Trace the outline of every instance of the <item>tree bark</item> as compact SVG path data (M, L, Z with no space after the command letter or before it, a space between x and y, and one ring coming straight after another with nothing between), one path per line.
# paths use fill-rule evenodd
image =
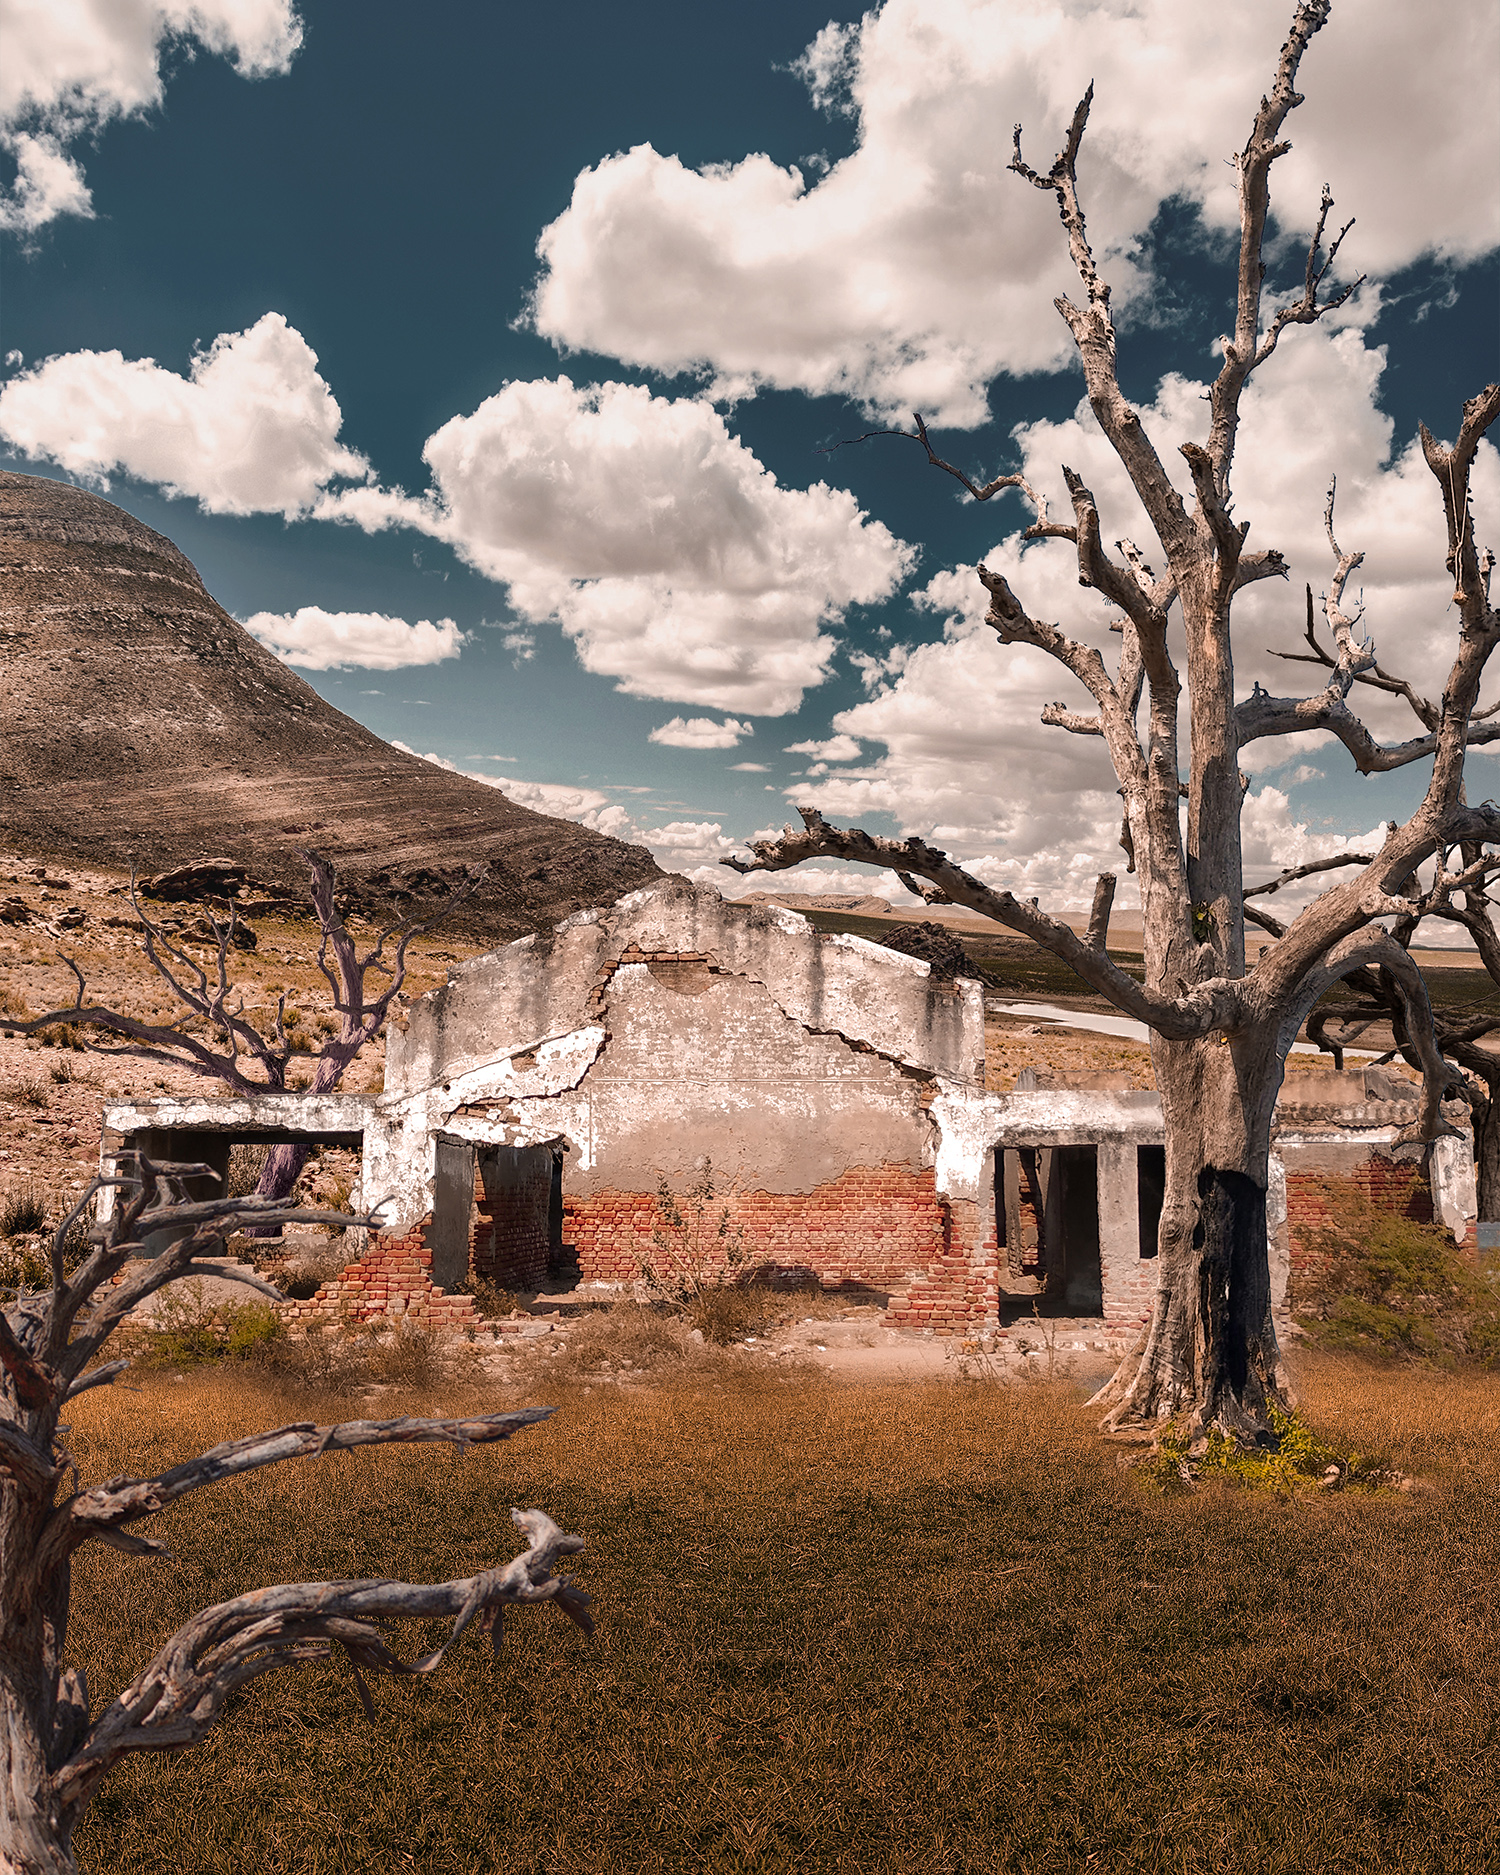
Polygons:
M0 1875L76 1875L76 1865L70 1852L71 1826L65 1822L51 1789L50 1769L39 1731L37 1708L42 1690L39 1671L36 1684L20 1684L9 1660L0 1666ZM27 1671L23 1679L31 1682L33 1675Z
M1476 1169L1478 1217L1485 1221L1500 1219L1500 1099L1492 1086L1488 1098L1474 1097L1471 1103Z
M292 1191L301 1172L311 1155L311 1149L305 1145L283 1143L274 1145L269 1149L256 1192L259 1198L278 1201L287 1197Z
M82 1705L81 1678L60 1668L68 1598L69 1570L65 1567L23 1595L6 1594L0 1607L0 1875L76 1875L70 1847L76 1812L59 1800L50 1777L56 1757L73 1748L77 1711L70 1703L76 1694ZM34 1555L50 1506L39 1493L9 1479L0 1485L0 1579L9 1586Z
M1283 1065L1275 1047L1254 1036L1234 1045L1215 1037L1175 1043L1157 1036L1152 1056L1162 1099L1166 1141L1166 1189L1159 1236L1157 1294L1144 1346L1095 1398L1111 1408L1106 1422L1114 1431L1155 1433L1163 1421L1179 1415L1193 1437L1215 1428L1244 1441L1268 1437L1270 1406L1284 1406L1280 1352L1272 1319L1266 1233L1266 1205L1271 1119Z

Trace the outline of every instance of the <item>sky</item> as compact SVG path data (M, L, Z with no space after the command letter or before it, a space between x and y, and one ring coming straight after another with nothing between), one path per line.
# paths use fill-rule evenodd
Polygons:
M889 0L865 14L784 0L737 8L626 0L549 10L497 0L0 0L0 461L99 490L179 543L225 608L335 705L396 744L484 779L523 804L649 845L660 863L724 890L874 891L910 903L892 874L822 864L743 880L717 863L812 803L837 820L944 846L988 883L1079 911L1099 870L1121 868L1115 783L1101 745L1039 724L1046 702L1084 703L1064 670L986 629L976 561L1002 567L1031 612L1107 649L1109 612L1081 588L1066 544L1021 542L1030 515L1014 493L977 506L900 436L852 440L924 413L941 453L980 478L1019 468L1060 506L1065 461L1096 490L1107 536L1151 545L1144 518L1090 416L1055 298L1073 278L1052 199L1006 171L1018 119L1030 162L1045 168L1086 85L1096 94L1079 170L1092 240L1115 295L1122 381L1167 461L1204 432L1216 337L1233 319L1232 169L1291 17L1291 0ZM1309 667L1284 661L1333 568L1321 514L1334 475L1340 545L1362 550L1363 625L1383 664L1437 695L1455 632L1437 492L1414 444L1418 421L1451 438L1461 402L1500 372L1500 13L1489 0L1341 0L1311 48L1273 183L1272 295L1296 289L1323 183L1350 229L1338 267L1365 284L1318 328L1291 330L1248 392L1234 490L1253 547L1280 547L1292 576L1243 593L1235 614L1236 681L1290 695L1317 687ZM1331 740L1305 736L1244 751L1246 868L1266 874L1361 840L1420 798L1421 771L1363 779ZM1487 444L1475 473L1479 533L1500 546L1500 459ZM1375 697L1366 718L1388 740L1413 733L1397 699ZM1500 795L1500 758L1473 756L1471 796Z

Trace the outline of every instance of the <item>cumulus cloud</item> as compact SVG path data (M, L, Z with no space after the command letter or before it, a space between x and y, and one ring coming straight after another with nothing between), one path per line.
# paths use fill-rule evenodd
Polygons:
M905 648L865 700L833 717L834 731L885 748L877 760L802 779L788 795L848 822L879 814L965 859L985 880L1062 909L1083 909L1098 871L1119 868L1120 808L1104 743L1041 726L1040 711L1053 699L1086 710L1090 700L1064 669L1028 646L1002 646L984 622L986 595L970 568L941 572L916 596L919 607L944 617L941 639ZM1291 579L1248 588L1236 602L1236 675L1243 695L1255 682L1280 695L1318 689L1317 670L1272 655L1301 649L1304 581L1321 592L1333 567L1321 516L1329 477L1338 473L1337 531L1343 546L1362 548L1363 625L1385 664L1437 698L1456 647L1440 497L1415 443L1394 449L1393 426L1375 402L1385 354L1351 328L1295 332L1246 397L1235 479L1236 515L1251 523L1250 547L1278 547L1289 560ZM1348 762L1342 748L1322 734L1249 744L1240 765L1261 783L1244 803L1246 867L1275 869L1340 850L1343 836L1314 834L1291 814L1286 791ZM1028 478L1064 508L1060 463L1076 467L1098 497L1106 539L1150 540L1149 529L1118 462L1084 404L1065 422L1024 425L1014 433ZM1064 543L1023 544L1017 531L986 555L1037 617L1053 619L1113 660L1108 608L1078 587L1075 552ZM1177 444L1204 434L1203 384L1170 376L1140 414L1165 463L1181 465ZM1376 734L1394 741L1416 733L1415 721L1401 700L1361 687L1352 699ZM1486 443L1475 466L1474 484L1480 528L1500 525L1500 455ZM1135 883L1121 878L1123 904Z
M858 759L861 753L861 745L855 738L842 734L823 740L810 740L787 746L785 753L804 754L824 763L843 763Z
M536 642L534 634L528 631L514 630L505 633L502 640L505 648L513 653L513 664L518 669L523 662L531 660L535 656Z
M84 176L67 147L97 133L112 120L144 112L162 103L162 54L170 44L192 53L196 45L229 59L242 77L255 78L286 72L302 40L302 25L289 0L15 0L4 10L5 57L0 63L0 144L13 158L18 174L9 192L0 196L0 227L30 233L62 214L89 215L92 207Z
M311 605L288 615L260 612L243 621L246 630L284 662L302 669L323 670L349 668L385 670L433 664L458 656L466 637L452 619L408 621L379 614L329 612Z
M761 154L696 170L643 144L579 174L567 210L542 233L531 320L559 348L593 351L668 373L706 371L721 395L743 395L762 385L851 396L887 416L922 409L937 424L972 426L986 417L985 385L997 374L1054 369L1071 357L1071 341L1050 302L1074 287L1052 200L1008 173L1011 123L1025 124L1031 161L1047 162L1088 82L1097 86L1083 166L1090 230L1123 307L1150 290L1140 245L1163 201L1197 203L1211 229L1235 224L1229 155L1242 144L1284 32L1285 9L1204 7L1195 0L888 0L854 25L825 27L801 65L816 98L853 116L856 148L814 182ZM1289 126L1294 148L1275 173L1275 206L1284 228L1309 228L1324 179L1333 185L1343 215L1358 214L1358 267L1385 274L1426 253L1469 260L1500 240L1500 201L1452 186L1453 176L1493 174L1500 163L1500 112L1452 108L1452 73L1495 71L1500 17L1486 7L1413 8L1404 0L1345 0L1303 63L1305 103Z
M693 749L733 748L744 738L753 735L753 725L730 718L718 723L709 718L686 719L678 716L650 732L648 739L653 744Z
M624 694L773 716L796 709L805 689L823 681L836 642L827 630L854 605L874 603L894 590L916 556L883 525L866 517L850 493L819 483L805 490L785 488L702 399L657 397L643 387L612 383L583 387L561 378L508 384L471 414L450 419L424 446L435 489L423 499L367 486L328 496L318 511L369 528L408 524L444 539L476 570L509 586L511 608L530 622L559 622L587 670L614 678Z
M73 474L102 481L117 472L158 484L170 494L194 498L207 513L277 512L291 518L312 511L331 480L369 476L366 458L336 441L343 420L337 401L317 370L318 357L282 315L270 311L244 332L222 334L192 360L185 377L149 359L128 360L118 351L85 351L54 356L12 378L0 391L0 436L27 456L54 461Z

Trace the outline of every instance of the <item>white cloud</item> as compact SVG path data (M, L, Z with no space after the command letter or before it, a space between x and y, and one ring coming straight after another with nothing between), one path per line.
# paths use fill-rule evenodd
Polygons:
M536 642L534 634L528 631L514 630L505 633L502 640L505 648L513 653L513 664L518 669L523 662L531 660L535 656Z
M917 596L918 606L945 615L942 639L911 648L868 698L832 718L834 731L885 747L878 760L801 780L787 795L849 823L880 814L970 863L981 878L1062 909L1084 909L1097 871L1121 869L1117 786L1102 742L1041 726L1040 711L1052 699L1086 711L1089 699L1064 669L1028 646L1002 646L983 622L987 598L971 568L940 572ZM1256 682L1277 694L1304 694L1320 688L1317 668L1282 661L1271 652L1303 650L1304 582L1321 592L1333 567L1321 520L1328 477L1338 473L1337 530L1342 546L1363 549L1364 623L1383 661L1431 697L1439 697L1456 642L1439 494L1415 444L1391 454L1392 424L1374 402L1385 357L1354 330L1293 332L1247 396L1235 477L1236 515L1251 523L1250 548L1276 546L1289 558L1291 578L1251 586L1236 600L1235 668L1242 695ZM1241 765L1252 777L1275 776L1245 800L1246 868L1271 870L1340 849L1343 836L1315 834L1291 819L1284 788L1348 769L1343 749L1322 734L1254 742L1241 751ZM1107 542L1128 534L1146 549L1151 537L1127 480L1086 408L1064 422L1023 425L1015 434L1028 476L1066 511L1059 463L1074 466L1097 494ZM1033 615L1053 620L1113 658L1108 609L1078 587L1075 552L1062 542L1024 546L1014 533L985 557L1006 575ZM1174 376L1140 414L1165 463L1181 467L1177 444L1204 432L1203 385ZM1360 688L1353 700L1377 735L1396 741L1418 732L1415 720L1400 700ZM1474 470L1480 535L1500 525L1500 455L1485 443ZM1133 902L1134 882L1121 878L1121 903Z
M8 194L0 193L0 230L29 234L65 213L88 219L92 214L92 199L79 164L65 153L54 135L19 132L7 134L0 130L0 148L5 148L15 161L17 174Z
M735 747L741 739L754 735L752 725L730 718L718 723L708 718L685 719L679 716L649 732L648 741L659 745L702 750Z
M1233 226L1232 175L1224 160L1242 145L1286 28L1287 6L1206 8L1197 0L889 0L854 26L827 26L803 63L816 97L844 99L856 122L857 147L813 184L761 154L695 171L643 144L579 174L568 209L542 233L532 319L560 348L593 351L665 372L708 371L721 395L743 395L759 385L848 395L887 415L921 409L936 423L973 426L986 416L985 385L998 373L1053 369L1071 358L1071 340L1050 303L1057 292L1076 290L1051 199L1008 173L1010 124L1024 122L1030 161L1047 164L1089 80L1097 87L1082 169L1090 229L1123 306L1145 286L1137 247L1162 202L1175 196L1200 204L1211 227ZM1325 178L1359 226L1349 249L1359 269L1385 274L1428 252L1468 260L1500 239L1500 207L1493 192L1454 187L1453 177L1493 175L1500 164L1500 117L1493 100L1499 14L1478 5L1419 8L1404 0L1342 0L1303 64L1305 103L1288 127L1295 148L1274 173L1275 207L1284 227L1308 228ZM1461 70L1484 91L1471 108L1454 109L1453 74Z
M100 480L117 471L161 486L170 494L195 498L208 513L274 512L292 518L312 510L332 479L368 476L366 458L336 442L343 419L338 404L317 369L317 356L282 315L270 311L244 332L223 334L192 360L186 378L148 359L126 360L118 350L57 355L12 378L0 391L0 436L25 455L54 461L71 473Z
M754 762L742 762L731 765L731 772L763 773L769 771L768 765Z
M299 668L317 670L350 668L386 670L433 664L458 656L466 637L452 619L408 621L383 615L345 612L334 613L309 605L288 616L261 612L243 621L246 630L284 662Z
M81 170L65 146L98 133L110 120L147 111L163 101L162 53L169 44L191 53L196 45L228 58L242 77L255 78L286 72L302 40L302 26L290 0L7 0L0 22L5 54L0 63L0 145L16 160L18 175L9 197L0 196L0 226L29 233L62 214L90 215L90 197Z
M861 745L855 738L841 734L821 741L811 740L787 746L785 752L808 755L823 763L843 763L858 759L861 753Z
M895 588L914 558L912 550L860 511L852 495L819 482L807 490L785 489L703 400L659 398L642 387L613 383L580 388L564 378L509 384L470 415L455 417L429 438L424 450L436 492L423 500L369 486L327 497L318 512L369 528L409 524L446 540L478 571L509 586L511 607L530 622L559 621L586 670L613 677L625 694L775 716L796 709L805 689L822 682L836 643L826 630L853 605L874 603Z

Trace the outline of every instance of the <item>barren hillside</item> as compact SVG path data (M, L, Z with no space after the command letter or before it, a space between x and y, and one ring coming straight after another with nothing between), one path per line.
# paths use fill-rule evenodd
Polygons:
M438 888L474 861L488 863L491 877L461 922L474 936L498 943L555 922L581 906L608 902L660 873L648 851L518 807L494 789L400 752L328 704L248 635L207 592L189 560L168 540L101 497L50 479L0 472L0 839L17 854L151 874L200 857L227 855L272 882L301 882L293 848L315 846L377 896L392 887Z

